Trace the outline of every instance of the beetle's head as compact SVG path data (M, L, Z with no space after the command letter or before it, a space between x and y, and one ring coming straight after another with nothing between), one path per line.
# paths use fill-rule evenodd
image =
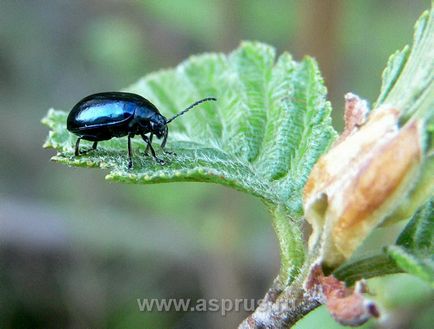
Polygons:
M151 128L151 132L156 135L156 137L160 139L161 138L166 134L167 128L166 118L164 116L160 115L157 115L153 117L153 118L150 122Z

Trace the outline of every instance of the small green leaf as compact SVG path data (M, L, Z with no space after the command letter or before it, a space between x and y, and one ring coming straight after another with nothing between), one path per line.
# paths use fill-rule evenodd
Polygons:
M300 215L302 211L301 199L303 187L313 165L335 137L336 133L331 126L331 105L325 100L326 90L314 59L306 58L300 63L294 61L289 54L284 53L276 61L274 49L266 44L246 42L230 54L206 54L192 57L173 69L152 73L126 89L144 96L155 104L166 117L173 115L199 98L210 96L217 97L218 102L206 103L170 124L168 146L177 155L170 156L157 153L166 160L166 165L162 166L154 162L152 158L144 156L144 144L138 140L134 141L133 169L127 169L126 138L116 139L100 143L97 151L74 157L73 148L76 137L67 132L65 125L67 113L50 109L43 121L51 130L44 146L55 149L59 152L53 160L73 166L106 168L110 170L106 178L111 180L132 183L151 183L185 181L198 181L219 183L253 194L274 205L284 205L292 215Z
M381 91L375 105L376 109L382 105L394 106L401 111L401 121L405 122L411 118L418 117L432 124L434 117L434 84L433 74L434 70L434 8L429 11L424 12L415 24L414 33L414 40L411 50L407 45L402 51L398 51L390 57L386 68L383 73L383 81Z
M397 240L396 244L407 249L418 253L422 253L428 255L432 254L434 250L434 217L433 200L429 200L426 205L417 211L400 235Z
M391 55L389 59L386 67L383 72L382 77L382 84L380 94L376 102L376 108L379 104L383 103L387 95L389 94L400 75L401 74L409 55L410 49L408 45L401 50L396 51L395 53Z
M434 288L434 260L430 257L423 257L418 256L404 248L399 246L390 246L386 249L388 254L395 262L401 269L422 279L430 283Z
M388 274L393 274L402 272L403 270L399 267L396 264L387 254L383 253L377 255L366 257L359 259L351 260L345 263L341 266L335 271L333 273L335 277L346 282L348 285L352 285L358 280L371 278Z
M402 270L415 275L429 282L434 286L434 261L433 257L434 251L434 221L433 200L430 200L416 212L398 238L395 246L390 246L386 249L387 253Z

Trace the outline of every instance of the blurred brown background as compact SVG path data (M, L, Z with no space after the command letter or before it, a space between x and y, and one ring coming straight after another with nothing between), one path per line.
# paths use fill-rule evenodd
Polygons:
M103 171L75 169L49 162L52 152L40 148L48 131L39 121L50 107L68 110L82 97L95 92L121 89L153 70L174 66L191 54L213 51L231 51L243 40L259 40L275 46L279 52L287 50L298 59L307 54L317 57L334 109L334 125L340 130L344 94L350 90L374 103L379 90L382 70L391 53L411 42L414 23L422 11L429 8L430 0L316 0L302 1L228 0L212 1L190 0L164 1L160 0L126 1L48 1L0 0L0 171L0 328L232 328L248 314L236 311L223 317L216 313L187 312L143 313L138 311L136 298L261 298L278 271L278 254L269 216L260 202L252 197L216 185L196 184L170 184L154 186L136 186L106 183ZM408 276L397 275L371 281L377 296L394 316L379 326L369 322L365 328L423 328L432 320L432 297L424 284ZM321 307L298 324L299 328L339 328ZM382 231L373 238L373 245L387 242L390 231Z

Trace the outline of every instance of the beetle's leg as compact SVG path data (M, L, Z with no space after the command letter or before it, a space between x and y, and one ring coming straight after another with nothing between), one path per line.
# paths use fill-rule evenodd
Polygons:
M132 167L132 156L131 139L131 135L128 135L128 158L129 160L128 165L128 169L131 169Z
M92 144L92 148L90 149L80 151L80 150L76 148L76 153L77 151L79 155L83 155L86 154L91 151L96 150L98 142L96 141ZM77 142L79 143L78 140ZM77 156L77 153L76 154Z
M167 151L165 150L165 146L167 141L168 133L168 127L166 126L165 132L163 138L163 140L161 144L161 150L166 154L173 155L177 155L173 152Z
M165 163L164 160L161 159L157 157L155 151L150 142L147 136L143 134L141 134L142 139L147 143L147 148L148 146L150 150L153 158L154 158L155 161L162 165Z
M149 155L148 152L150 147L148 146L151 145L152 145L153 135L153 133L151 133L149 137L149 144L148 142L145 150L145 155Z
M161 144L161 148L163 151L166 144L168 135L168 128L166 125L165 130L162 143Z
M81 137L79 137L76 142L75 147L75 156L79 156L80 152L79 153L79 148Z

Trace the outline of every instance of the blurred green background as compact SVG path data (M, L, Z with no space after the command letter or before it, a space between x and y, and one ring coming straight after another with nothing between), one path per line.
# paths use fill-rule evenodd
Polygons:
M429 8L430 0L320 0L296 1L266 0L218 1L184 0L103 1L98 0L50 1L0 0L0 173L0 328L233 328L246 316L247 312L233 312L223 317L216 313L184 312L138 312L136 298L261 298L278 271L279 256L269 217L263 205L252 197L216 185L191 183L139 186L106 183L103 171L68 168L48 161L53 152L40 148L48 131L39 121L50 107L68 110L82 97L95 92L121 89L153 70L173 66L192 54L214 51L230 52L243 40L259 40L275 46L279 53L287 49L298 59L307 54L317 57L334 109L334 125L338 130L342 125L343 95L350 90L373 102L379 91L382 70L391 53L412 41L412 26L422 11ZM364 328L432 328L433 296L425 284L407 275L395 275L373 280L371 286L384 312L390 314L379 323L369 322ZM340 328L321 307L298 324L297 328ZM379 230L362 251L392 241L398 228Z

